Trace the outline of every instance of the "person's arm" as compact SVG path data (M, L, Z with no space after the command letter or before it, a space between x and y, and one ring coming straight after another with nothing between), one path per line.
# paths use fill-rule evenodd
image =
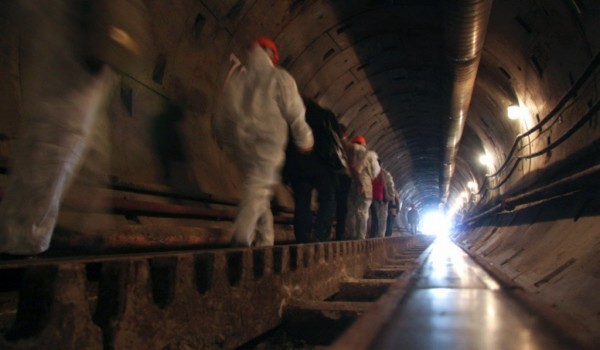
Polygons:
M395 186L391 174L386 170L382 170L382 173L384 173L385 193L385 198L387 202L393 202L395 198L394 198L396 190L395 191Z
M375 177L379 176L382 170L379 164L378 159L378 155L373 151L367 151L371 154L369 156L370 166L371 166L373 170L373 175L374 173Z
M297 147L300 153L307 153L311 152L314 145L314 139L312 131L305 118L305 114L306 110L304 104L300 95L293 77L283 70L278 70L278 79L280 94L279 102L280 109L284 118L290 127L291 134L294 143Z
M348 158L348 162L349 174L353 181L357 186L358 191L361 195L364 191L362 187L362 183L360 180L359 164L357 164L356 154L357 150L355 145L349 142L344 138L343 144L346 149L347 154Z

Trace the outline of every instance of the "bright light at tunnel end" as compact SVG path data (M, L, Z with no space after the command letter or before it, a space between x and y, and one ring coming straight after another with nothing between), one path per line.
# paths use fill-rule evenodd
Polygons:
M453 225L453 216L445 214L439 210L432 210L427 212L423 215L422 224L421 230L424 235L430 235L442 238L443 237L448 237Z

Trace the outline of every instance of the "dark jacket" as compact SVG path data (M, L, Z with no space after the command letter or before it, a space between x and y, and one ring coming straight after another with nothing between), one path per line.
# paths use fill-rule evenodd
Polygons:
M340 135L339 125L334 113L321 107L311 100L305 100L306 112L305 118L313 133L314 139L313 151L309 154L300 154L297 150L293 143L289 142L286 153L286 160L283 173L285 181L293 180L296 176L301 176L312 169L316 165L328 167L333 172L341 170L346 166L345 154L340 139Z

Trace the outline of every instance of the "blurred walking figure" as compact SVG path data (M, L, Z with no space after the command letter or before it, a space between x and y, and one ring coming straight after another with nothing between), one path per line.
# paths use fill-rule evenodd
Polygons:
M278 52L275 44L270 38L260 37L249 46L246 57L245 67L238 67L230 75L225 87L218 117L215 122L217 135L225 150L236 163L240 170L244 180L239 206L239 211L233 226L232 244L239 246L251 246L254 240L255 246L270 246L274 244L273 218L270 206L274 186L280 182L280 173L284 160L289 128L293 139L300 152L311 152L313 145L313 134L305 119L305 108L295 82L291 75L284 70L276 66L278 62Z
M348 211L346 223L347 237L350 239L365 239L367 232L367 226L369 215L369 210L372 200L373 191L372 186L373 181L380 171L380 167L378 162L376 153L367 149L367 144L366 139L361 134L352 139L352 143L349 148L348 153L349 166L352 177L352 183L348 195Z
M370 208L370 228L369 237L374 238L384 236L379 234L384 233L387 217L387 204L385 200L385 188L383 171L380 171L373 181L372 184L372 202Z
M415 205L412 205L412 206L407 213L407 220L409 227L409 231L412 235L416 235L417 233L418 225L420 221L420 216L418 210L417 210Z
M347 163L346 168L336 171L335 191L336 203L336 214L335 219L336 223L335 228L335 240L343 240L347 238L346 231L347 208L348 200L348 195L352 181L350 174L349 165ZM346 126L340 123L339 126L340 136L340 140L344 149L345 150L349 148L351 144L347 139L346 130ZM346 159L348 159L348 155L346 153Z
M373 182L373 201L371 207L373 215L372 222L372 237L384 237L386 234L388 223L388 212L390 203L393 203L395 194L395 188L391 174L382 167L380 172Z
M316 102L306 99L306 120L312 130L314 138L314 145L313 152L309 154L304 154L297 151L295 147L288 147L287 156L284 169L284 177L290 181L293 191L295 208L294 215L294 231L297 243L304 243L314 241L327 241L330 235L336 207L335 198L335 190L336 172L345 170L347 163L345 153L340 140L340 132L337 120L333 112L319 106ZM313 190L317 192L318 207L314 224L311 209L311 202Z
M401 209L401 204L399 200L399 196L397 190L394 189L393 200L389 202L389 207L385 236L388 237L392 236L393 230L394 225L398 223L396 221L397 215Z
M116 77L113 69L123 69L140 61L147 43L145 8L139 0L75 2L67 0L52 0L34 1L21 0L12 2L15 21L19 27L19 60L23 124L12 158L10 176L0 209L0 253L19 255L37 254L48 249L63 196L74 177L88 148L92 132L108 93Z

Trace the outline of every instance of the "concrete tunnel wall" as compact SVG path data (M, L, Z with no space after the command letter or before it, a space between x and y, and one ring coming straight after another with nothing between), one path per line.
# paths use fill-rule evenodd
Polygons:
M598 100L598 72L594 73L577 89L577 82L598 52L598 32L586 21L599 16L598 11L579 18L557 2L546 2L538 7L523 3L516 6L508 2L495 1L493 10L506 15L491 17L467 126L479 131L484 146L495 158L506 159L516 135L523 133L552 113L559 115L519 142L516 153L524 156L539 152L566 133L580 118L593 109ZM597 181L593 179L579 187L584 191L553 197L548 193L545 200L522 205L470 222L463 231L455 234L453 239L497 275L512 288L522 289L533 307L588 346L593 347L599 343L600 305L595 292L600 286L600 280L597 269L600 253L599 207ZM524 159L517 165L513 174L501 188L485 192L468 215L474 216L506 198L534 189L598 164L598 114L596 110L582 128L560 146L531 159ZM530 115L519 123L510 123L503 114L503 106L516 102L527 107ZM495 178L488 178L490 187L496 186L510 172L511 164ZM470 150L460 149L463 157L467 158ZM487 123L498 132L485 131ZM501 79L493 79L493 75L506 75Z
M82 173L116 177L120 181L169 188L176 192L207 193L220 198L237 198L241 185L237 171L220 149L212 134L211 122L218 95L229 67L231 53L239 56L248 40L263 33L274 38L295 38L293 43L280 43L283 57L296 46L312 44L315 33L290 32L295 28L311 25L299 21L319 15L341 22L334 11L341 9L340 2L254 1L250 2L185 0L174 2L146 0L155 47L145 66L122 75L111 98L109 112L97 129L96 140ZM545 1L543 10L536 2L496 1L493 8L463 143L472 147L461 147L458 157L465 166L457 170L456 189L466 185L460 182L471 175L481 180L486 174L472 165L474 156L484 148L501 160L506 157L515 137L522 129L504 118L505 102L518 101L530 107L529 126L551 111L583 72L600 47L598 29L593 25L600 17L595 6L582 17L575 16L561 1ZM600 302L594 293L599 289L600 238L598 200L592 197L569 196L540 206L520 207L515 211L481 219L454 238L484 262L492 264L511 281L546 304L576 320L585 339L597 339L592 334L600 329ZM580 166L568 162L587 153L583 167L598 163L598 118L597 114L576 134L560 147L540 157L522 162L505 186L496 191L489 191L474 212L496 204L502 196L510 196L578 170ZM20 105L18 35L4 5L0 14L0 126L0 156L10 161L15 139L19 137ZM209 224L200 220L191 224L175 220L141 218L136 224L123 218L107 225L103 216L65 212L61 217L62 223L82 231L86 228L113 234L155 225L213 226L225 231L230 223ZM561 112L561 119L547 128L548 135L532 135L526 151L536 152L561 135L598 100L598 76L596 72L578 96L578 104ZM165 125L158 120L168 100L186 102L184 117L180 122L166 124L182 141L184 156L175 162L159 155L153 147L153 140ZM304 56L289 68L296 79L304 81L320 67ZM276 201L285 206L292 206L291 193L279 185ZM172 171L169 179L164 178L165 163ZM307 93L319 90L312 84L307 84ZM408 180L398 184L402 189L412 185ZM359 2L351 2L348 6L360 7ZM357 118L352 125L362 125Z

